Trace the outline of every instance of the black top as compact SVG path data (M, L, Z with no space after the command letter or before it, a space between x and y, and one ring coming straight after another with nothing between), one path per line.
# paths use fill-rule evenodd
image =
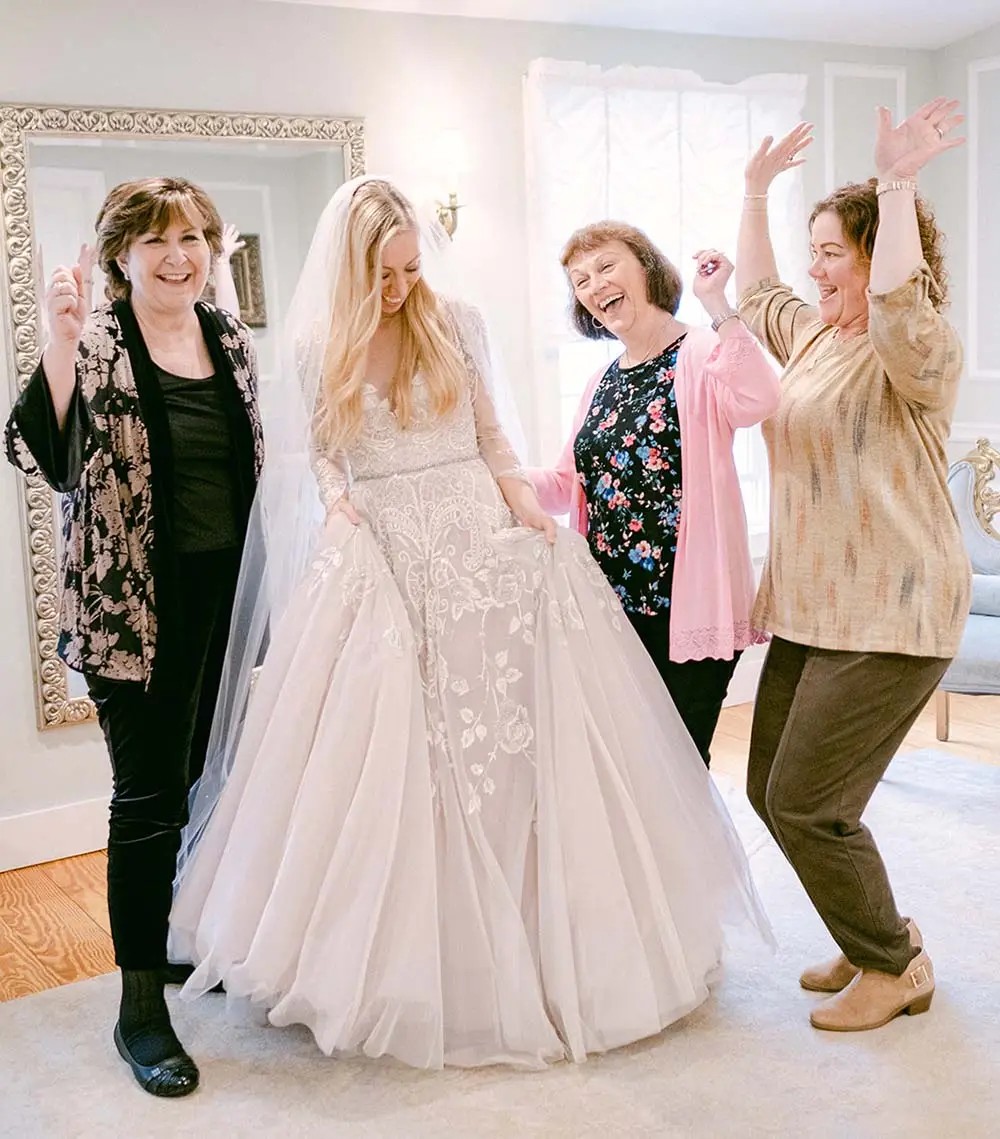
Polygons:
M123 299L91 314L76 357L77 382L63 428L59 426L43 367L39 364L11 411L3 439L8 459L30 475L39 476L63 496L60 503L64 518L62 551L63 584L57 651L69 667L114 679L143 681L151 688L172 684L187 646L180 601L180 564L173 523L173 445L163 392L131 306ZM235 516L240 546L247 527L263 455L263 439L256 398L256 360L250 331L228 314L200 301L195 308L219 387L231 439Z
M235 516L234 454L229 423L219 385L215 376L199 379L187 379L168 372L153 364L162 392L169 425L173 456L172 515L176 547L179 554L233 548L241 543Z
M592 553L628 612L651 616L668 611L681 511L681 441L674 383L676 362L683 335L653 359L627 369L613 361L596 387L591 405L574 443L575 462L584 490L588 514L588 539Z

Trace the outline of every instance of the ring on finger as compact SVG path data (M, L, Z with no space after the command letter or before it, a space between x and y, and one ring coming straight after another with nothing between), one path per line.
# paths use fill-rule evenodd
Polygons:
M944 133L938 125L934 125L934 128L940 140L944 138Z

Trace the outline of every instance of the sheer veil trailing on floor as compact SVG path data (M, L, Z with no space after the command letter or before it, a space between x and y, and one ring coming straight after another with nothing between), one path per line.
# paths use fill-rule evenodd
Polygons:
M179 885L220 795L238 746L254 674L266 651L269 631L280 619L315 550L324 520L312 443L312 424L335 303L336 271L346 254L347 215L356 189L378 176L362 176L341 185L321 215L282 330L280 368L271 390L263 394L266 458L248 529L220 692L203 775L192 791L189 822L182 837L177 879ZM485 383L498 419L516 452L524 456L524 441L515 404L495 351L458 280L448 236L436 220L421 222L421 272L438 294L459 302L449 309Z

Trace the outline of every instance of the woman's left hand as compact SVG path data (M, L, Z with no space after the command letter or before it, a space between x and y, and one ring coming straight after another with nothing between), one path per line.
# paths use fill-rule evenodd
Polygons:
M693 287L694 294L706 309L713 314L726 305L725 288L734 271L733 263L722 253L715 249L703 249L694 254L697 265Z
M231 224L224 224L222 232L222 249L218 260L230 261L232 255L245 247L245 243L241 238L239 229Z
M542 509L533 486L529 483L517 478L506 476L498 480L504 499L521 525L543 532L549 544L555 544L557 527L554 519Z
M878 124L875 151L875 163L879 177L884 180L914 177L924 165L939 154L963 144L965 137L951 138L945 137L964 120L964 116L958 113L959 101L938 97L921 107L894 128L891 113L887 107L878 107Z
M532 508L522 511L519 515L519 520L523 526L543 532L549 545L555 545L557 528L554 519L541 508L536 502Z

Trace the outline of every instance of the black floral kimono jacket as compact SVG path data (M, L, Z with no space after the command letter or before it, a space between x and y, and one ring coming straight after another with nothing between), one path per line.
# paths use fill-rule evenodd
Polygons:
M175 610L177 594L177 557L171 526L172 448L166 409L150 357L130 304L121 300L90 315L77 354L77 387L62 433L59 428L41 363L14 405L6 427L5 444L8 459L28 475L39 476L63 496L62 590L58 653L70 668L116 680L149 682L163 670L181 649ZM236 464L234 483L241 533L245 530L263 459L263 436L257 401L256 351L248 328L227 313L199 301L196 307L230 425Z

